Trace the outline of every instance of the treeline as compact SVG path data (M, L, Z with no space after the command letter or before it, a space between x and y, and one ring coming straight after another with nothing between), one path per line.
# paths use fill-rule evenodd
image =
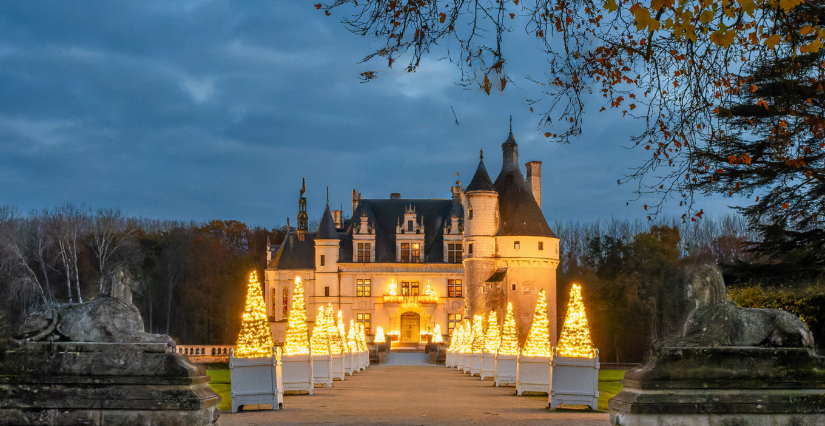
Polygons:
M764 232L772 226L752 228L748 222L737 216L730 215L683 224L680 220L662 220L655 222L610 220L586 223L558 222L552 226L562 241L558 274L558 323L563 324L569 289L573 283L581 283L594 343L600 350L600 360L607 362L642 362L649 353L654 334L654 321L657 297L662 290L664 272L685 263L713 262L720 266L732 300L742 307L783 309L800 316L813 331L817 344L825 339L825 276L822 269L801 268L810 256L806 248L789 249L782 254L764 251L763 246L777 246L784 237L775 232ZM790 269L803 272L789 274Z
M117 209L96 209L68 204L52 209L33 210L24 215L12 206L0 206L0 302L4 312L0 329L5 334L16 328L29 312L53 303L78 303L95 298L107 279L116 271L124 271L133 281L133 301L142 313L147 332L170 334L180 344L222 344L234 342L238 333L248 273L256 269L261 277L265 266L267 237L274 244L280 244L285 230L276 229L250 228L241 222L215 220L207 223L154 220L125 216Z

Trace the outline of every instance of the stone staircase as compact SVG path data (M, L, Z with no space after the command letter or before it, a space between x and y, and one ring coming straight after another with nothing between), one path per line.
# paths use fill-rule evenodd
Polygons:
M411 343L391 342L390 353L425 353L426 344L415 343Z

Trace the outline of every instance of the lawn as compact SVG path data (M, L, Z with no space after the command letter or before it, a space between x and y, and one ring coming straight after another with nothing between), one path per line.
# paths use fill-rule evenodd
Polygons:
M598 386L600 394L598 401L598 411L608 411L607 405L607 401L622 390L622 386L620 382L624 375L625 370L600 370ZM230 392L231 388L230 379L230 373L228 369L206 369L207 375L211 376L210 387L221 396L222 400L219 408L222 412L231 410L231 401Z

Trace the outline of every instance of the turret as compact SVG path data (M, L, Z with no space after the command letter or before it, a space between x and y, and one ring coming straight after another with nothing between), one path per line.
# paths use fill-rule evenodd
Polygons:
M325 210L319 225L318 230L315 236L315 275L316 281L315 296L338 296L338 266L340 241L328 203Z
M482 149L478 167L473 178L465 191L467 202L464 214L464 236L467 243L465 250L465 258L479 256L488 257L493 255L495 247L493 239L476 238L480 237L491 237L495 235L498 227L498 195L483 162L483 151Z

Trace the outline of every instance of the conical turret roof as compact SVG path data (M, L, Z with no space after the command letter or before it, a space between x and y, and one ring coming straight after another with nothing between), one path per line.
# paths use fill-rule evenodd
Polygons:
M324 239L339 239L329 205L327 204L323 215L319 225L315 240Z
M483 162L483 151L476 171L470 183L464 192L477 191L495 191L495 188Z

